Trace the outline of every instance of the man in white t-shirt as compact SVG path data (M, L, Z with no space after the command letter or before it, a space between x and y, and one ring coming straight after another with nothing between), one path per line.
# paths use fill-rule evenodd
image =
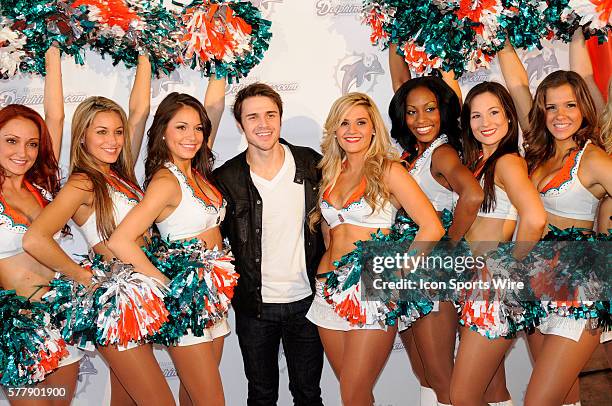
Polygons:
M278 398L279 371L278 362L279 345L282 341L288 369L289 385L295 405L312 406L322 405L320 382L323 363L323 350L316 327L305 317L313 298L314 278L324 247L320 230L311 231L308 226L308 214L318 203L318 189L320 174L317 165L321 156L312 149L290 145L280 138L282 103L280 95L267 85L255 82L238 92L234 106L234 116L248 143L247 150L227 162L212 174L228 203L226 217L221 226L223 235L229 239L235 256L236 270L240 276L232 301L236 316L236 328L248 383L248 405L275 405Z

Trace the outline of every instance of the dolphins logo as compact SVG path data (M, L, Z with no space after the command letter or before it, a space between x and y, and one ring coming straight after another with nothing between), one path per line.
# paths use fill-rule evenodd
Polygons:
M158 97L163 92L168 92L168 86L174 84L183 84L183 81L178 70L173 70L169 75L165 76L153 81L152 86L152 98L154 99Z
M90 355L89 357L86 353L80 361L79 369L78 374L78 380L83 382L83 384L77 386L81 389L75 394L75 397L79 395L84 392L89 385L90 381L90 377L93 375L97 375L98 371L91 360Z
M343 95L353 91L369 92L376 84L376 77L384 74L385 72L377 56L373 54L351 54L340 60L336 68L336 81Z
M527 56L524 61L530 84L535 84L542 80L545 76L554 71L559 69L559 64L554 49L544 47L542 51L537 53L537 55L531 57Z

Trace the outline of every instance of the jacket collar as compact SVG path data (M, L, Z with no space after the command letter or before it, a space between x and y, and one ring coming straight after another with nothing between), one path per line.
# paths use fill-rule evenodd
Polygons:
M304 179L305 169L305 163L296 146L292 145L282 138L279 139L280 144L287 146L291 152L295 162L296 167L296 171L294 179L294 183L302 184ZM247 151L245 150L238 156L242 172L242 173L246 174L250 174L250 166L247 161L246 156Z

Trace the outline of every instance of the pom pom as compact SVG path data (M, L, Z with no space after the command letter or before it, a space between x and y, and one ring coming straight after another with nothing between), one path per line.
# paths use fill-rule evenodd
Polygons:
M395 13L395 9L385 4L385 2L376 0L365 0L363 7L363 23L371 27L372 31L370 38L371 43L384 49L384 48L388 47L390 35L389 34Z
M122 61L128 69L138 64L138 55L143 54L148 56L151 63L153 73L157 75L163 73L167 74L176 68L178 62L175 56L178 45L178 39L179 35L176 24L176 16L160 6L144 0L134 0L127 2L123 0L76 0L71 7L80 9L86 16L89 23L95 25L95 30L90 36L89 43L103 56L110 55L115 66Z
M86 42L86 35L94 27L81 24L82 17L80 10L74 10L63 1L55 0L20 0L2 6L4 14L12 18L16 23L15 27L23 33L27 39L25 50L28 55L22 70L28 72L45 75L45 53L54 42L63 52L73 56L78 63L83 63L82 54L82 49Z
M53 289L45 296L45 300L51 304L52 309L56 310L62 326L62 332L65 337L70 337L79 345L83 346L88 341L100 345L120 345L125 346L130 342L145 342L159 331L164 323L168 321L168 312L164 305L164 293L166 289L159 281L134 271L133 267L116 260L104 263L98 255L91 263L84 261L81 265L90 268L94 273L92 289L86 289L72 281L61 279L52 281L51 285Z
M578 22L584 29L586 38L592 35L598 36L600 44L607 39L609 30L612 25L612 2L608 0L570 0L568 5L570 10L578 17ZM564 14L568 13L567 8Z
M200 71L206 76L214 75L218 78L226 77L230 83L241 78L246 77L252 68L259 63L268 47L271 36L270 30L271 22L261 17L259 10L248 1L228 1L224 2L213 0L208 1L196 0L184 8L182 15L182 60L184 64Z
M47 307L42 303L28 301L26 298L16 295L14 291L0 290L0 314L2 318L0 348L0 383L4 386L14 386L19 387L43 381L46 375L58 368L59 361L67 356L66 344L57 331L50 326L50 318Z
M11 19L4 17L0 17L0 79L7 79L15 75L19 70L26 56L26 52L24 49L27 39L23 33L13 29L13 22Z
M190 330L196 336L203 336L205 330L226 317L237 281L238 277L231 262L233 258L227 246L223 249L206 249L200 240L168 242L156 237L145 251L153 264L166 276L171 279L168 292L165 298L166 307L170 313L170 321L164 325L161 331L155 338L155 342L166 345L176 344L177 340Z

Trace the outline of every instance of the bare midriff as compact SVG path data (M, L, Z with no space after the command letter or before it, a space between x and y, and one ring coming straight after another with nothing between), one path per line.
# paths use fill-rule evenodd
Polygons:
M0 284L4 290L15 290L17 294L35 301L40 301L41 297L48 291L47 287L50 280L54 278L55 273L51 270L40 263L26 252L14 256L0 260Z
M366 241L371 240L371 234L376 233L379 229L377 228L370 228L349 224L341 224L330 230L330 242L326 253L325 260L320 263L317 274L323 274L335 269L333 263L341 258L346 254L355 249L355 241ZM388 233L390 229L380 229L384 234Z

